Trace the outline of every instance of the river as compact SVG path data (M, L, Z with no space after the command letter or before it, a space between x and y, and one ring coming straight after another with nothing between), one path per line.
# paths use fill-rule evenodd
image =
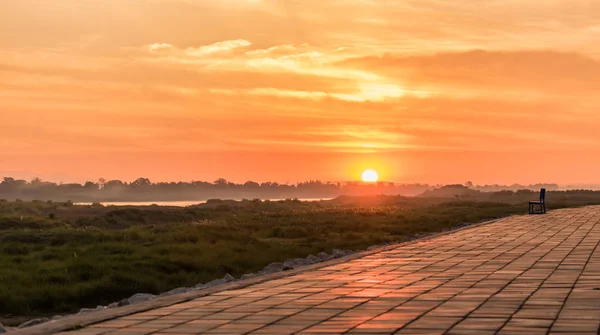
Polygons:
M105 206L149 206L153 205L164 206L180 207L184 207L206 203L206 201L152 201L150 202L101 202L99 203ZM304 201L311 201L332 200L329 198L301 198L297 200ZM91 202L81 202L79 203L75 203L75 205L91 205ZM287 199L268 199L271 201L278 201L285 200Z

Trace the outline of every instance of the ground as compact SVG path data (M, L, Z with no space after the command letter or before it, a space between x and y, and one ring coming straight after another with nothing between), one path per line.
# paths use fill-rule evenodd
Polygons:
M332 201L304 202L293 200L273 202L249 201L212 201L207 204L185 208L150 206L107 207L99 206L75 206L71 203L0 201L0 322L8 326L16 326L29 319L77 313L81 308L95 308L99 305L105 306L138 293L160 294L179 287L189 287L231 274L237 278L249 273L255 273L271 263L315 255L324 252L331 254L333 249L360 250L383 243L409 240L419 236L456 228L463 225L527 212L527 201L536 197L537 192L513 192L462 194L459 199L445 192L446 197L434 196L409 198L393 196L371 197L343 197ZM551 209L600 203L600 192L551 192Z
M168 303L149 309L149 305L136 307L137 312L104 311L91 316L76 317L20 331L14 334L36 334L51 333L70 328L66 335L103 334L316 334L320 333L381 334L556 334L564 333L597 334L600 323L600 252L597 248L600 241L600 205L582 208L556 210L544 215L514 216L421 240L406 243L332 262L323 266L289 274L282 273L268 281L240 283L191 300Z

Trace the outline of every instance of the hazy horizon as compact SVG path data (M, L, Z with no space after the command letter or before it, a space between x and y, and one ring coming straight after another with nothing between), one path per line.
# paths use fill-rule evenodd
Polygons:
M306 180L359 180L364 169L376 169L381 180L408 183L450 184L471 181L477 184L598 184L600 112L600 45L600 4L587 1L524 1L508 0L472 1L426 0L415 1L159 0L53 0L5 0L0 3L0 175L81 183L90 178L133 180L141 175L152 180L211 180L296 182Z
M536 182L518 183L514 182L508 183L480 183L471 179L461 182L453 182L443 183L412 181L400 181L384 180L380 179L375 182L366 182L359 180L330 180L312 179L291 181L267 180L254 180L248 179L238 180L234 180L222 177L216 178L212 180L198 178L194 178L187 180L179 180L175 179L165 180L158 180L139 176L131 179L119 178L106 178L102 177L96 178L85 178L76 180L46 179L42 178L37 175L34 177L22 177L18 175L8 175L0 176L0 183L2 183L2 178L12 178L16 180L24 180L29 183L39 179L42 182L46 182L58 184L78 184L82 185L88 182L97 183L102 179L105 181L117 180L126 183L132 183L141 178L148 179L152 184L163 183L187 183L198 182L215 183L218 179L222 179L226 181L237 185L241 185L248 182L254 182L259 184L268 183L277 183L283 185L293 185L310 182L332 183L333 184L359 183L363 184L392 183L396 185L425 185L432 186L465 185L470 182L474 187L489 186L510 186L519 185L523 186L540 185L556 185L560 187L575 186L579 186L600 187L600 183L566 183L544 182Z
M29 181L5 177L0 183L0 202L8 200L43 201L71 201L77 203L145 203L153 201L173 201L178 203L202 200L221 199L332 199L341 196L415 196L436 194L443 197L454 196L471 196L483 193L496 192L506 197L505 191L511 191L521 195L523 191L536 193L542 188L552 191L587 190L599 189L599 186L583 186L548 184L502 185L479 185L472 183L446 185L414 184L369 181L377 178L367 178L362 182L353 181L335 182L312 180L299 183L256 182L252 181L237 183L222 179L211 182L204 181L182 182L156 182L144 177L132 181L100 179L96 182L74 183L60 183L36 179ZM372 172L366 177L373 176Z
M139 178L148 178L154 183L187 182L192 182L196 181L213 183L216 180L221 178L233 183L240 184L247 182L254 182L261 183L274 182L282 184L296 184L311 181L316 181L336 183L361 182L359 175L346 179L331 180L326 179L312 178L303 179L283 178L278 180L268 178L264 179L240 178L236 179L217 174L211 178L191 177L184 179L179 179L175 177L162 179L149 177L147 174L139 173L133 173L127 174L127 178L123 178L118 176L102 175L98 177L88 177L71 178L67 176L79 174L77 173L38 173L9 171L3 172L0 168L0 183L2 177L8 177L16 179L25 180L28 182L38 178L45 182L60 183L70 183L83 184L87 182L96 182L100 179L111 180L120 180L127 183L132 182ZM491 179L484 182L471 178L467 178L463 180L458 179L445 181L403 180L387 180L379 178L378 182L401 184L447 185L464 184L471 181L474 185L482 186L487 185L516 185L555 184L561 186L579 186L600 187L600 181L596 182L565 182L561 183L550 180L537 180L526 178L520 178L521 182L513 181L498 182ZM61 175L68 177L61 179Z

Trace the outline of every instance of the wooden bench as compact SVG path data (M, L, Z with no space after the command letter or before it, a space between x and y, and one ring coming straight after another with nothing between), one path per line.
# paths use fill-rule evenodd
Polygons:
M530 201L529 204L529 214L545 214L546 212L545 197L546 193L546 189L542 188L540 192L540 200L538 201Z

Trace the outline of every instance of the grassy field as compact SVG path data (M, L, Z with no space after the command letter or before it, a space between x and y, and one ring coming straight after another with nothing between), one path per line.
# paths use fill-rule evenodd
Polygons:
M140 292L157 294L175 288L209 281L229 273L236 277L259 270L270 263L330 251L335 248L356 250L384 242L405 240L417 234L436 232L463 224L527 212L527 201L536 198L533 192L449 195L445 193L413 198L395 197L343 197L335 200L310 203L293 200L274 202L246 201L241 202L211 201L204 205L185 208L161 207L128 207L76 206L71 203L0 201L0 316L4 323L10 323L10 316L35 316L76 312L79 308L111 303ZM573 192L549 192L550 208L600 204L600 192Z

